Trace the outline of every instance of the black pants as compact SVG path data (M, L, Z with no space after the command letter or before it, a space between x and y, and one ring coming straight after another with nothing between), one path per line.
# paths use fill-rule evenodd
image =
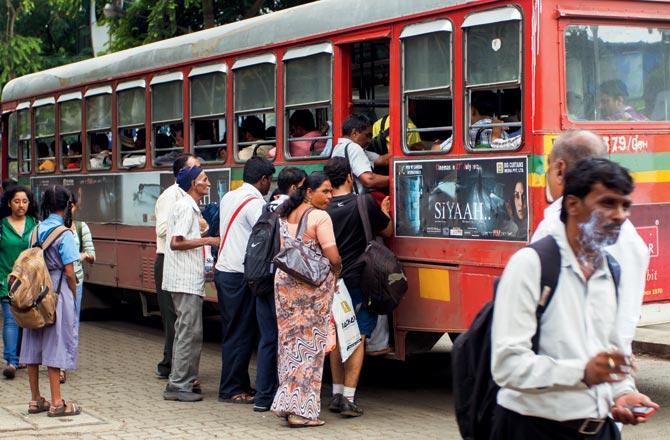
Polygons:
M164 376L169 376L171 370L171 366L173 351L173 345L175 334L175 328L176 314L173 302L170 294L162 290L162 286L164 259L164 254L157 254L154 267L154 275L156 286L156 293L165 336L163 358L157 365L157 373Z
M270 294L265 296L256 297L256 315L259 332L259 338L256 363L257 365L256 386L257 392L255 398L255 402L256 406L271 407L278 384L277 357L277 349L278 333L275 308L274 295Z
M540 418L524 416L515 412L506 409L498 405L496 408L495 413L491 440L536 440L540 439L545 440L620 440L620 432L613 420L609 418L597 435L587 435L579 434L577 430L567 427L559 422Z
M219 392L219 399L229 399L239 394L250 390L250 380L248 372L250 360L252 354L257 332L255 309L255 299L248 290L243 273L238 273L215 271L215 281L222 326L222 365Z

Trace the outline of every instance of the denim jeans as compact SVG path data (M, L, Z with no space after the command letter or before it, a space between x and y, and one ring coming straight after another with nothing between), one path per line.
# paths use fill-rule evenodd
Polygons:
M18 326L11 312L9 302L3 299L1 303L2 304L3 320L3 332L4 358L7 363L17 366L19 362L18 351L19 338L21 329Z

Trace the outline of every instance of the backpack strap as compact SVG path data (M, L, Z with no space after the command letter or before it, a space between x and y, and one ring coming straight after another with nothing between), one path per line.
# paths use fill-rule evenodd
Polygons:
M619 298L619 287L621 275L621 268L617 260L609 253L605 251L605 255L608 267L614 282L615 286L615 291L617 302L618 304Z
M254 196L250 196L241 203L237 208L232 215L222 239L217 258L218 258L223 250L227 237L227 236L230 231L232 225L237 217L241 211L248 203L257 198Z
M369 216L367 208L367 195L363 194L359 194L356 198L357 206L360 218L363 225L366 241L368 243L374 239L371 229Z
M541 268L540 289L540 299L535 313L537 322L537 327L535 335L531 339L533 352L537 353L539 349L540 331L540 325L542 316L546 310L553 297L558 282L561 269L561 259L560 250L556 241L552 236L548 235L540 240L529 245L539 256Z
M75 221L75 225L76 231L79 241L79 252L82 253L83 251L83 235L82 228L83 230L82 222L80 221Z
M382 117L380 128L380 133L377 135L383 135L385 140L385 138L389 136L390 128L390 124L388 128L386 128L386 123L388 119L389 115L388 114Z
M349 157L348 148L351 143L352 142L350 142L345 145L345 158L350 168L350 174L352 178L353 182L353 187L354 193L358 195L359 194L357 184L356 177L354 176Z
M32 231L29 242L29 245L31 248L37 246L37 230L38 228L36 224Z
M45 239L42 243L37 245L43 250L47 250L62 234L71 230L61 224L51 230ZM34 229L37 230L37 228Z

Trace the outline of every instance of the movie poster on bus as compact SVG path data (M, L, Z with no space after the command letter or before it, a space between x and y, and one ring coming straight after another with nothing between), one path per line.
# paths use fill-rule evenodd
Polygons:
M122 190L123 198L121 205L121 223L126 225L141 226L155 226L155 204L161 192L161 177L159 173L151 172L145 172L143 173L130 173L119 175Z
M230 187L230 168L226 168L224 169L205 169L209 181L211 185L209 194L203 197L201 202L201 206L204 206L210 203L219 203L224 194L228 192ZM160 173L160 182L161 192L171 185L175 183L174 175L171 173Z
M527 175L527 157L507 157L499 158L395 161L396 236L413 237L518 241L525 242L528 238Z

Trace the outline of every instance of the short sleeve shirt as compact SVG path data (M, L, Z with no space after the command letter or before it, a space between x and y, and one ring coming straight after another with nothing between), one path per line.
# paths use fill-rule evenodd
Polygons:
M200 210L191 196L185 196L176 203L168 220L166 242L162 289L166 292L195 294L200 296L204 296L204 253L203 247L185 250L172 250L170 246L173 237L182 237L187 240L191 240L201 238L199 222Z
M356 178L356 183L360 194L365 190L358 177L367 172L372 172L372 168L369 160L362 147L348 138L340 138L333 151L332 157L347 157L346 153L347 151L352 172Z
M365 251L367 244L362 221L357 206L357 196L353 194L347 194L332 198L327 210L332 220L338 250L342 259L343 268L341 276L349 289L359 287L362 267L356 264L357 260ZM390 220L382 211L371 195L364 195L367 199L368 216L370 221L373 234L382 231L387 227Z
M7 296L8 291L7 278L12 269L15 262L21 252L29 247L31 233L36 224L36 220L30 216L26 216L23 234L19 235L16 231L10 224L7 217L3 218L0 224L0 298Z
M64 233L57 248L63 265L67 265L79 261L80 257L79 248L72 233ZM64 225L64 219L57 214L50 214L49 217L39 224L37 238L39 243L42 243L48 236L51 231L58 226Z

